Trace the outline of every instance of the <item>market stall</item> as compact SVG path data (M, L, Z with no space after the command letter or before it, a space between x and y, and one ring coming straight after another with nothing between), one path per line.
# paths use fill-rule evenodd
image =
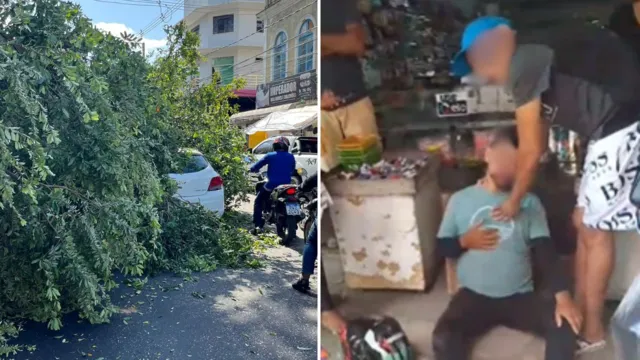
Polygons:
M253 134L257 132L276 132L299 131L303 130L313 125L317 124L317 106L305 106L305 107L272 112L260 120L247 127L244 131L247 134Z
M446 277L437 275L443 261L434 253L436 228L449 195L476 182L485 173L482 162L489 132L496 127L514 125L513 106L508 95L500 89L476 84L473 79L456 79L449 75L449 63L456 51L464 25L472 18L480 14L504 15L510 18L521 36L571 21L582 22L605 21L615 6L610 2L594 0L566 1L546 1L516 0L504 2L462 1L431 1L359 0L369 48L363 63L364 77L374 104L385 151L377 157L364 150L362 157L385 161L367 161L358 167L352 154L344 156L346 167L332 174L327 186L338 199L329 216L323 218L321 239L331 247L323 252L323 265L326 269L332 294L348 294L341 309L352 316L383 312L397 317L421 353L430 355L430 336L434 323L448 302L447 290L454 291L456 284L452 263L446 267ZM571 220L583 144L571 133L563 129L551 129L549 136L549 155L545 157L534 191L541 199L546 209L548 222L558 249L565 257L567 272L572 273L571 258L576 246L576 237ZM473 359L542 359L544 344L532 337L500 329L497 336L487 336L477 347ZM617 264L609 290L610 298L619 298L639 269L629 256L640 252L637 235L623 234L617 238ZM363 292L350 289L404 289L408 292ZM416 172L406 170L414 166L418 168ZM436 276L436 286L430 286Z
M500 12L495 4L481 4L463 11L453 2L419 2L409 3L397 1L380 2L372 1L361 1L360 6L367 35L368 50L363 63L365 79L374 103L385 150L383 156L391 163L400 163L409 159L420 159L430 165L437 189L444 201L442 205L431 208L429 216L437 222L450 194L474 183L484 174L483 159L488 136L495 127L514 125L513 100L501 87L486 86L471 78L457 79L450 76L449 64L458 47L461 32L466 22L479 10L485 13ZM557 238L562 239L558 247L571 254L575 247L575 238L565 226L570 218L571 207L553 205L556 198L572 204L575 178L558 170L561 165L575 172L575 155L572 150L573 137L561 131L560 136L554 131L550 137L550 146L562 155L562 164L554 159L545 166L547 176L542 176L537 188L550 210L549 219ZM362 189L367 181L376 183L385 180L376 175L363 178L363 174L368 172L367 168L348 169L354 165L348 159L342 161L346 171L354 173L357 180L365 183L352 187L343 182L332 187L347 196L348 189ZM433 269L439 261L436 257L426 256L420 268ZM420 245L429 247L435 236L432 231L428 236L423 230ZM400 181L387 181L383 186L386 192L393 193L394 188L401 188ZM379 275L389 281L388 269L381 269ZM354 256L346 256L343 262L345 266L350 266ZM333 226L339 234L342 228L336 219ZM413 218L411 206L407 205L410 213L407 217ZM366 158L365 163L372 164L376 162ZM545 186L550 178L554 186ZM407 281L398 278L396 282L402 283ZM386 282L391 289L397 286Z

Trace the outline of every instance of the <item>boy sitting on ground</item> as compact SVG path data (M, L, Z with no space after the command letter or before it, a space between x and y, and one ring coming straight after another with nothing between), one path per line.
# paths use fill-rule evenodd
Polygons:
M581 316L568 291L568 281L561 268L549 231L544 210L538 198L531 194L523 201L522 210L513 220L502 222L493 219L493 209L499 206L507 198L515 176L518 139L515 127L497 131L486 152L487 174L478 184L466 188L454 194L449 201L438 235L439 248L445 257L457 259L457 275L460 288L437 323L433 335L433 346L436 360L469 360L473 342L493 328L500 325L546 338L545 360L569 360L574 358L576 337L581 325ZM553 293L554 297L546 297L534 292L532 274L532 261L539 266Z

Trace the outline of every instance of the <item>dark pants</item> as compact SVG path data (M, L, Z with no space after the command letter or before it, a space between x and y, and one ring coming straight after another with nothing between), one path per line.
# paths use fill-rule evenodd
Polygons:
M320 298L321 304L321 310L322 312L334 310L334 305L332 301L331 296L329 293L328 286L325 275L324 269L321 266L321 284L320 288L321 300Z
M263 187L258 193L255 199L254 203L253 218L253 222L255 227L262 228L264 227L264 220L262 214L264 208L268 202L270 195L272 191L268 190Z
M302 262L302 274L309 275L313 274L315 266L315 262L317 258L317 240L317 221L314 221L309 232L308 236L307 241L304 248Z
M576 336L566 321L558 328L555 322L555 301L551 299L545 299L534 293L519 294L503 298L490 298L463 288L454 296L445 312L437 322L433 335L433 347L436 360L467 360L471 358L470 354L475 341L491 329L500 325L521 331L531 333L544 338L546 342L545 360L569 360L574 359Z

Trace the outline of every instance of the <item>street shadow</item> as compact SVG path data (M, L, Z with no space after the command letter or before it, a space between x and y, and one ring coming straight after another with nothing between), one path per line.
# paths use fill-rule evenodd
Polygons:
M110 324L92 325L72 314L63 317L64 327L59 331L49 331L44 323L26 322L22 333L15 343L35 345L34 352L24 351L11 358L18 360L51 360L100 359L104 360L183 359L203 360L216 359L272 359L311 360L317 358L317 311L316 298L294 291L290 285L299 277L301 262L299 254L282 247L268 250L266 267L259 269L223 269L212 273L192 275L193 280L165 274L150 278L145 286L140 290L124 285L122 276L118 278L121 285L110 294L113 302L120 307L120 313L112 317Z

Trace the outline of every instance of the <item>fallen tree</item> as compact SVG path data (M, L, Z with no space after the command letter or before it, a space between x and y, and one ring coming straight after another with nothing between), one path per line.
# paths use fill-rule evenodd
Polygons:
M117 271L137 277L148 271L213 270L216 265L233 266L256 265L251 253L255 241L244 232L197 207L172 200L176 185L165 175L182 165L178 149L185 146L200 147L229 181L225 184L235 197L242 197L246 189L245 179L236 179L244 170L238 132L224 123L232 110L226 101L234 87L192 89L184 76L170 77L168 64L180 64L174 69L183 74L192 73L198 44L191 39L184 43L184 30L178 26L170 40L179 51L165 53L157 65L152 65L141 55L139 42L131 36L115 37L95 29L76 5L55 0L37 0L29 2L11 2L0 10L0 62L0 318L19 318L47 322L50 329L60 329L62 314L75 311L92 323L106 322L117 309L110 301L109 290L116 286L113 275ZM0 320L0 352L9 349L3 343L16 332ZM214 154L228 148L228 155ZM199 231L203 232L190 237L189 231ZM192 107L187 113L183 106Z

